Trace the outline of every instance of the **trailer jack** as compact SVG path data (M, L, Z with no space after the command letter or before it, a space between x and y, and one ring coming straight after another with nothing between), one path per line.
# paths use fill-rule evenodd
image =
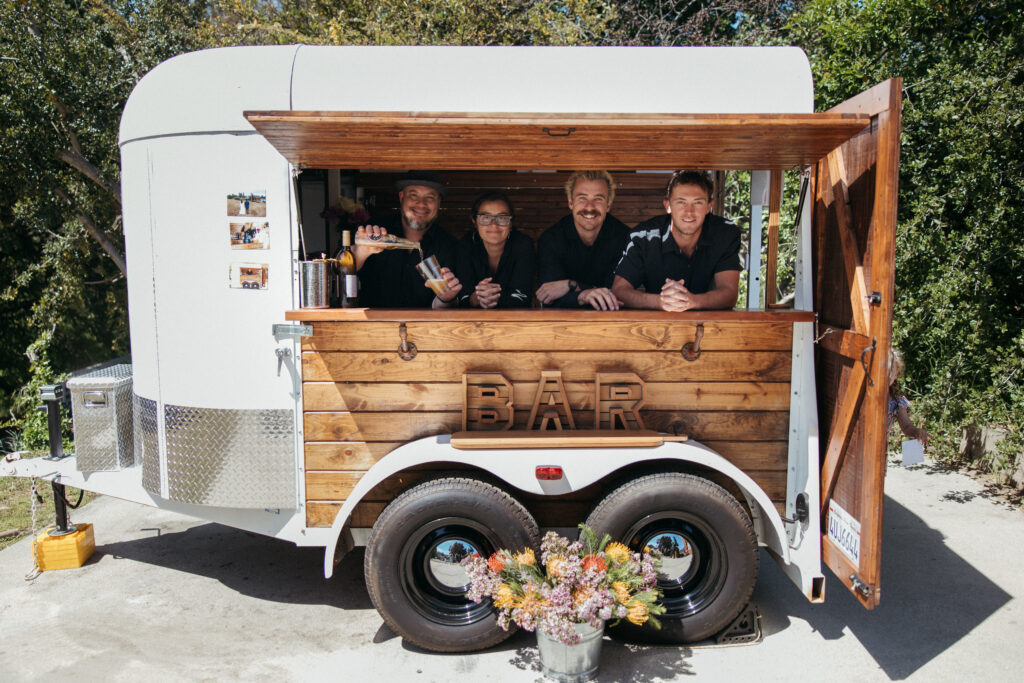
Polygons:
M36 566L40 571L81 567L94 551L95 544L92 524L73 525L69 523L65 487L55 476L51 481L55 513L55 525L40 533L33 541L33 554ZM41 408L47 412L50 455L46 456L47 460L58 461L71 456L63 452L61 422L61 404L65 402L67 395L65 384L45 385L40 388L40 396L44 403Z

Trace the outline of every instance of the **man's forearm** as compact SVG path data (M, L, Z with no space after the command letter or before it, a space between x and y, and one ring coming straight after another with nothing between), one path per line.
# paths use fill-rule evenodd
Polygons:
M629 282L617 275L612 288L613 293L627 308L642 309L661 309L660 296L657 294L642 292L633 287Z
M693 296L697 304L694 308L702 310L713 310L730 309L734 307L738 297L738 291L721 288L716 288L705 293Z

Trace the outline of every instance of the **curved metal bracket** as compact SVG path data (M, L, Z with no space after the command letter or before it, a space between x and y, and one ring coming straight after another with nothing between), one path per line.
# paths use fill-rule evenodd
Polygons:
M418 353L418 351L414 343L409 342L407 338L407 328L405 322L400 323L399 332L401 342L397 350L399 357L406 361L410 361L416 357Z
M704 327L703 323L698 323L696 330L695 339L693 342L688 342L682 347L680 352L684 359L691 362L696 360L701 356L700 346L704 333Z
M551 129L547 127L543 127L542 131L551 137L567 137L576 131L576 127L568 127L565 132L556 132Z

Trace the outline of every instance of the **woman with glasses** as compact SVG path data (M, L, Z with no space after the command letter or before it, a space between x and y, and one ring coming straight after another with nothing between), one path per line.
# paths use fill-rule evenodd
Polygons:
M529 307L536 268L536 258L532 240L513 228L514 211L508 196L499 192L484 192L474 201L471 216L475 228L460 241L456 263L456 273L464 287L460 296L462 305L487 309L500 308Z

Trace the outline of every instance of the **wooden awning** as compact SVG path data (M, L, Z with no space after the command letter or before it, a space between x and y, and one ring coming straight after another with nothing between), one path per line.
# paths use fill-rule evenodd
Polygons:
M504 169L525 170L557 170L583 168L602 168L614 171L687 168L714 169L786 169L813 164L870 124L870 115L857 113L674 115L646 114L542 114L287 111L247 111L244 116L287 159L300 168L340 168L394 170L414 168L458 170Z

